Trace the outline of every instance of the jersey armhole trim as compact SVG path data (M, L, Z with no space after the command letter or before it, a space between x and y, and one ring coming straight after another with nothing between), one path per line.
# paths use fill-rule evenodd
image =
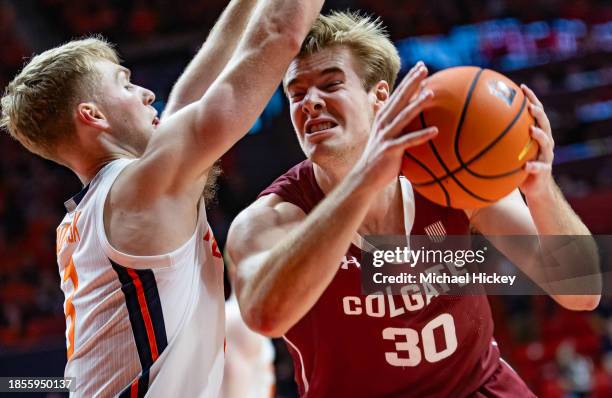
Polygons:
M113 185L117 178L133 160L129 160L129 163L120 165L121 169L115 172L114 178L109 181L107 179L100 188L100 192L97 199L100 202L96 204L96 211L99 212L95 217L96 230L101 247L104 253L109 259L122 266L136 269L169 268L181 262L181 259L189 255L191 246L197 244L198 238L206 232L201 230L204 228L210 228L206 222L206 214L205 207L202 200L198 205L198 214L195 229L193 233L182 245L168 253L148 256L137 256L122 252L114 248L108 240L104 224L104 210L107 197Z
M284 334L283 339L297 352L300 362L301 372L301 376L304 387L304 394L307 394L309 387L308 378L307 380L305 369L303 357L301 352L293 342L291 342Z

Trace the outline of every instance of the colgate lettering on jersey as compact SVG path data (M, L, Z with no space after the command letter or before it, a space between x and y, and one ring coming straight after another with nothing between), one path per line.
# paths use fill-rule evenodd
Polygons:
M366 296L346 296L342 298L342 307L346 315L364 315L374 317L378 317L387 316L391 318L403 315L408 312L412 312L419 311L430 304L432 300L442 294L447 293L450 289L448 285L444 283L432 283L424 282L417 284L407 284L400 289L400 295L392 293L391 287L387 286L384 292L376 292ZM451 272L458 275L468 272L464 269L460 270L451 265L437 264L424 270L425 273L437 275L446 267ZM345 256L341 264L341 268L345 267L347 257L352 258L359 268L360 266L355 256Z
M387 316L392 318L406 314L408 312L418 311L429 305L432 299L438 295L436 290L436 295L423 294L418 285L406 285L401 290L403 295L393 295L389 286L384 294L381 292L365 296L346 296L342 298L342 307L346 315L366 315L372 317L380 317Z

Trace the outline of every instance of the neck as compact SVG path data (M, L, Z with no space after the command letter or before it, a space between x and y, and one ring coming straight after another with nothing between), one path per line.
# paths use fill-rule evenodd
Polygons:
M64 147L62 151L65 163L78 177L81 181L83 185L87 185L104 166L114 160L122 158L134 158L138 157L138 152L130 146L124 145L108 133L103 132L99 134L96 141L70 146Z
M325 195L327 195L338 185L339 185L344 178L350 170L350 166L337 164L331 167L323 166L313 162L313 166L315 178L319 186Z
M399 179L395 178L385 188L378 193L363 221L358 231L362 235L381 235L404 234L405 230L403 211L403 205L402 194Z
M114 160L118 159L120 157L110 157L106 159L98 159L97 161L86 164L84 164L79 167L70 167L80 180L83 186L87 185L97 174L104 166Z
M70 154L71 155L64 158L64 162L63 164L74 172L80 180L83 186L87 185L103 167L114 160L121 158L128 158L132 156L126 156L122 154L112 153L107 153L102 155L98 154L97 156L89 156L84 152L79 153L75 151Z
M403 205L401 189L399 179L394 179L383 189L378 192L357 232L362 235L373 234L393 234L404 233L405 229L403 213ZM350 166L343 167L338 165L331 167L326 167L313 163L315 179L317 183L326 196L343 180L350 170Z

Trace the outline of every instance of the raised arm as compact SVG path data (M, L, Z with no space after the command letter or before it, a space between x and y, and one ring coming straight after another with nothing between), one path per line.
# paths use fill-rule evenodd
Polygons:
M309 311L332 280L355 232L361 223L376 192L367 188L359 181L348 178L307 217L297 206L283 201L279 196L272 194L261 198L239 215L232 224L228 235L227 254L237 268L234 284L243 317L249 327L259 333L273 337L281 336Z
M175 249L192 235L198 214L198 203L202 196L208 170L228 149L247 133L273 94L291 60L298 52L302 41L319 13L323 0L262 0L256 8L239 44L227 65L201 98L164 119L153 134L143 155L127 167L117 178L110 191L104 213L105 226L110 243L119 251L135 255L151 255L165 253Z
M398 176L403 152L406 147L420 144L431 138L437 133L437 129L431 128L403 135L403 129L426 105L433 93L427 90L410 103L410 98L417 92L420 83L426 74L426 69L419 65L411 71L385 105L386 97L381 99L381 108L376 117L370 140L361 159L337 187L307 216L299 208L282 200L279 196L272 194L260 199L240 214L230 228L227 245L229 257L237 266L235 285L242 314L248 326L260 333L270 336L281 336L305 315L316 302L332 280L355 232L361 224L376 194Z
M171 92L162 116L162 120L189 104L199 100L228 63L242 36L255 6L257 0L232 0L210 32L205 42L175 84Z
M168 117L159 125L138 165L133 166L129 176L130 184L139 190L131 193L129 200L142 201L154 201L161 196L168 195L175 197L188 193L193 199L194 183L199 183L210 166L235 143L246 134L261 112L274 92L291 60L298 52L302 41L320 10L323 0L266 0L257 6L241 40L228 64L202 97Z

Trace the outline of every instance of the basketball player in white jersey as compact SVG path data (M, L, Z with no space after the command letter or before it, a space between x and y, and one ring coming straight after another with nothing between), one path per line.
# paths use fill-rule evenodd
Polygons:
M209 226L202 197L209 170L217 159L248 131L272 95L320 9L323 0L236 0L230 5L204 45L175 86L161 123L152 105L154 93L130 82L130 71L121 65L113 48L97 38L74 41L35 56L10 83L2 99L2 125L30 151L70 168L83 183L85 189L66 203L68 212L58 229L57 254L65 299L67 351L66 377L75 377L76 396L165 397L217 397L221 385L224 349L224 305L221 256Z

